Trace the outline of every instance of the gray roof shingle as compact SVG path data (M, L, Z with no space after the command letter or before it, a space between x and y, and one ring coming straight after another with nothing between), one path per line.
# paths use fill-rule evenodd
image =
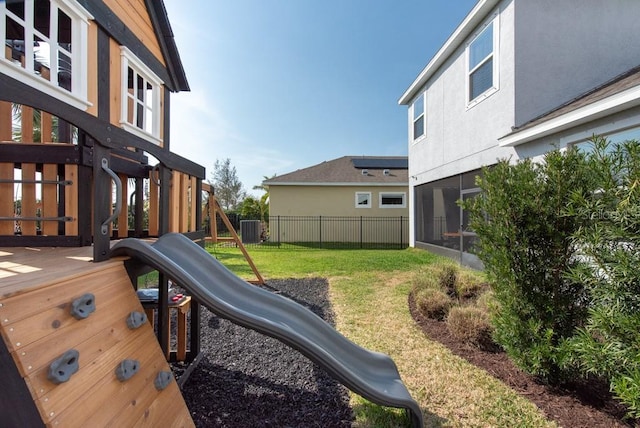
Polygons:
M319 164L275 177L264 181L263 184L267 186L274 185L346 185L352 184L363 185L408 185L408 158L404 156L346 156L323 162ZM356 165L367 165L367 168L357 167ZM386 175L384 170L389 171Z

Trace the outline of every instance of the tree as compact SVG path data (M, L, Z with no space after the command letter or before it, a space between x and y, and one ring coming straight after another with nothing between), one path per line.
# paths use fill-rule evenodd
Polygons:
M236 168L232 166L229 157L222 161L216 160L212 175L212 179L215 195L217 199L224 211L231 211L237 208L242 200L246 197L246 193L241 182L238 178Z
M265 191L258 202L259 209L260 213L260 219L263 223L268 222L269 208L269 190L268 186L262 184L258 185L254 185L252 190L260 190ZM275 173L272 177L263 176L264 180L268 180L268 179L276 177Z
M239 208L239 212L240 216L244 219L256 219L260 218L261 214L260 202L255 197L251 196L247 196L241 203Z

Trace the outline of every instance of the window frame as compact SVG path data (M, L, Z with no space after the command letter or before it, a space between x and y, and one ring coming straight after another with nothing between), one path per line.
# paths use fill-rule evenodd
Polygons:
M21 81L38 90L82 110L86 110L91 104L88 100L88 35L89 21L94 19L92 15L78 3L70 0L50 0L51 10L60 10L70 18L72 27L71 42L72 47L71 58L71 91L58 86L58 81L46 80L33 72L34 50L30 44L25 44L25 67L6 58L4 51L0 58L0 71L8 76ZM32 40L38 31L33 24L33 9L26 10L27 6L33 7L34 2L25 1L25 19L19 19L19 24L24 24L24 40ZM6 28L7 10L5 1L0 1L0 35L6 38ZM57 47L49 51L50 63L56 64L57 71L58 58L57 54L52 63L51 59L58 51ZM58 38L52 34L54 30L52 29L48 39L57 42ZM63 53L68 56L69 52L64 49ZM53 21L57 23L57 16Z
M426 91L423 91L411 104L410 113L409 111L410 125L411 139L413 143L415 143L422 139L426 138ZM422 119L422 134L416 136L415 133L416 122L420 119ZM422 113L417 117L415 117L415 105L422 99Z
M466 108L469 109L486 99L499 90L499 15L496 11L472 36L465 46L465 92ZM472 46L478 39L491 25L492 27L492 52L485 57L474 67L470 69L470 54ZM474 72L475 72L490 60L492 61L492 85L474 98L471 98L471 78Z
M162 104L161 99L162 92L161 89L164 83L160 78L125 46L120 46L121 50L121 107L120 124L122 128L157 145L162 145L161 130ZM130 98L133 98L134 107L138 104L134 93L132 97L128 90L128 72L130 68L134 74L134 81L137 81L138 76L142 78L145 84L151 84L152 88L151 114L152 128L150 132L144 129L147 118L146 113L148 108L143 102L142 106L146 116L143 117L143 128L138 127L135 123L137 118L137 110L135 107L132 123L128 121L128 102Z
M384 209L397 208L395 209L406 208L407 206L407 192L379 192L379 208ZM399 196L402 198L402 204L383 204L383 198L393 197L396 198Z
M371 208L372 206L372 192L358 191L356 192L355 193L355 208ZM358 199L359 195L367 195L367 201L368 201L366 205L359 204L359 203Z

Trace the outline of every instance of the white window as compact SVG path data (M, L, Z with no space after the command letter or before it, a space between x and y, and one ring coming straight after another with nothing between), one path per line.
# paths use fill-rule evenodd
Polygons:
M411 107L412 121L412 138L414 142L424 136L426 131L425 126L425 93L422 93L413 103Z
M356 208L371 208L371 192L356 192L355 197L355 204Z
M480 32L476 34L466 48L467 56L467 80L466 84L467 90L467 98L468 106L471 106L489 96L498 89L497 67L498 59L497 52L498 42L498 20L494 17L492 21L482 28Z
M90 14L76 2L68 0L10 0L0 2L0 33L5 41L4 54L0 56L0 70L11 77L18 79L41 91L45 92L79 108L86 109L89 104L87 100L87 36Z
M402 192L381 192L379 195L379 204L380 208L406 208L406 193Z
M125 47L121 47L122 73L122 91L121 124L125 129L157 144L161 144L160 135L160 120L161 110L160 93L162 82L157 76Z

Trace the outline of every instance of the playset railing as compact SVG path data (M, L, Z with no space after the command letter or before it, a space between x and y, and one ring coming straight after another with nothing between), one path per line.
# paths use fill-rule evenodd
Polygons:
M192 235L195 239L205 237L202 225L202 183L204 168L150 143L140 144L140 139L119 129L115 132L121 143L115 143L111 137L103 138L104 144L91 134L95 130L72 125L64 119L48 112L12 102L0 101L0 246L77 246L94 245L94 259L99 260L108 257L109 240L130 237L153 237L169 232L179 232ZM150 165L148 153L158 160L155 165Z

